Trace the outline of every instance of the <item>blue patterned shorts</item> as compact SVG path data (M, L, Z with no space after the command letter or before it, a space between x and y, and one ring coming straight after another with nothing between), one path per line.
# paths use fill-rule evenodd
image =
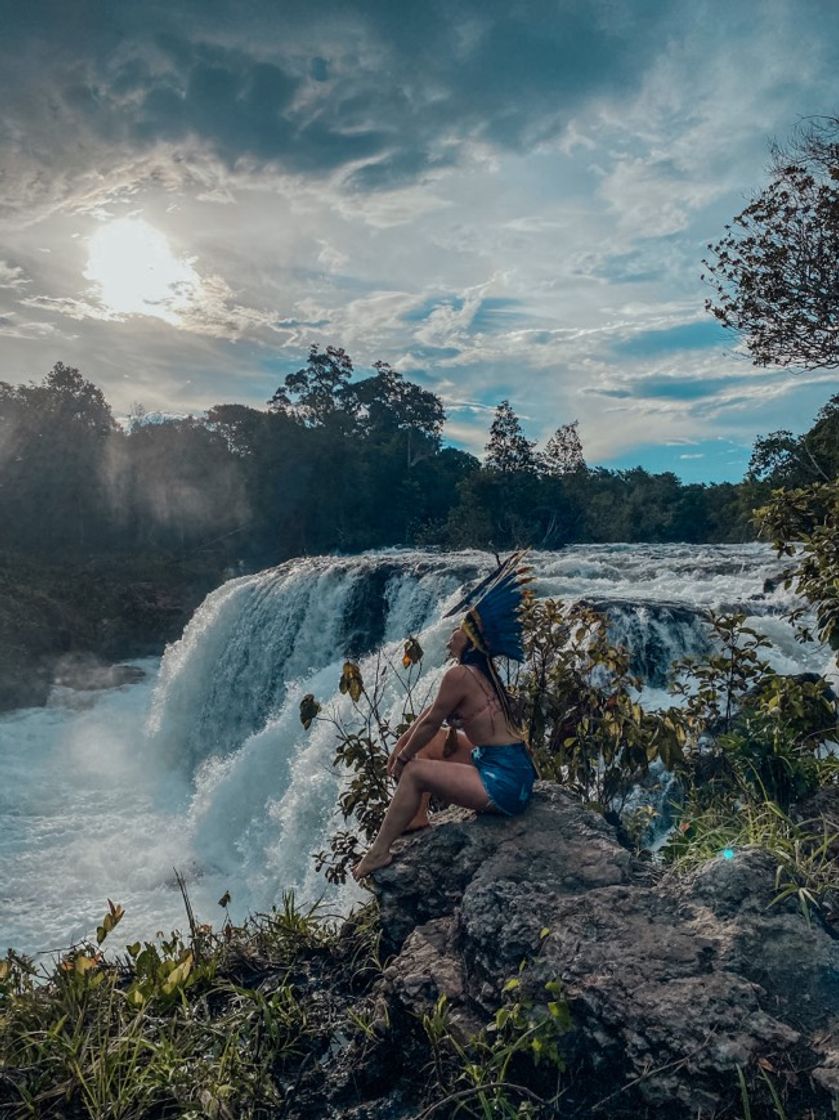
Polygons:
M536 774L524 743L520 741L507 745L477 746L471 752L471 757L478 771L485 789L494 806L504 815L515 815L524 811L532 797L532 789Z

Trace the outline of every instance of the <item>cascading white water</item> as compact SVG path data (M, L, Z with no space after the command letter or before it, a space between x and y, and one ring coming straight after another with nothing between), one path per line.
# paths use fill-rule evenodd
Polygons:
M314 692L328 715L354 726L353 705L336 690L345 653L356 657L368 682L380 656L397 663L407 634L418 635L425 652L415 699L420 707L443 673L445 642L454 621L440 617L466 584L494 567L493 557L481 552L438 553L390 550L357 557L305 558L262 573L231 580L210 594L159 664L146 660L147 681L100 694L87 710L69 709L67 690L55 690L51 706L0 717L0 743L8 780L0 793L0 887L3 904L0 941L28 951L62 945L90 933L110 896L127 906L118 944L184 923L172 866L184 870L199 919L219 921L218 898L229 888L234 918L272 905L288 887L306 901L322 896L343 911L362 893L353 883L335 890L314 869L313 852L325 847L337 823L335 809L343 775L333 769L335 727L323 719L304 731L297 711L302 695ZM701 608L739 605L777 644L767 657L780 671L826 670L825 650L798 645L780 614L790 595L763 582L781 567L764 546L697 546L603 545L532 554L537 594L591 602L608 613L612 638L630 645L635 668L647 678L646 703L671 702L663 688L666 667L674 658L702 652L707 642ZM383 703L395 716L401 713L403 694L392 679Z

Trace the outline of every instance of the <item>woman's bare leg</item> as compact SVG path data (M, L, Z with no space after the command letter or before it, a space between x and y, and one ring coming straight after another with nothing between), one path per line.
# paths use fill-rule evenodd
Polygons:
M472 744L461 730L457 732L457 750L447 758L444 758L444 751L448 730L442 729L416 754L415 759L427 759L472 765L471 758ZM429 826L428 811L431 793L423 792L419 807L413 818L403 830L405 833L416 831ZM393 751L391 757L402 749L400 745L407 736L407 732L399 741Z
M491 805L475 765L451 765L446 761L417 758L407 764L403 771L379 832L365 856L351 871L356 881L391 862L390 846L415 816L425 792L449 802L483 812Z

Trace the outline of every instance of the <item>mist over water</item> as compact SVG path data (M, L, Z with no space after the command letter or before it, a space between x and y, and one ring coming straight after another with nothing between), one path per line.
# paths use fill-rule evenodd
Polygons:
M0 944L31 952L65 946L92 932L111 898L127 908L114 946L186 924L172 866L185 873L198 920L219 923L223 915L216 902L229 889L234 920L279 901L283 890L292 887L304 902L323 896L330 910L344 912L365 894L354 884L334 889L314 869L313 852L326 847L337 823L335 808L343 776L332 768L336 729L327 721L303 730L297 710L302 696L311 691L333 717L354 726L352 704L336 690L345 654L359 659L366 682L373 679L377 657L399 662L403 640L417 634L426 653L414 698L418 711L444 672L445 643L455 620L441 617L471 581L494 568L493 557L480 552L439 553L389 550L356 557L304 558L258 574L232 579L210 594L163 659L134 662L148 672L143 682L97 693L54 689L48 708L23 710L0 717L0 749L6 779L0 789ZM751 544L739 546L621 545L579 546L556 553L531 553L538 595L588 601L607 611L613 639L631 647L634 667L647 681L642 700L651 705L672 702L664 689L668 664L678 657L703 654L709 644L700 609L741 606L776 645L765 656L780 672L826 671L830 659L823 647L801 647L779 614L792 600L782 588L764 591L764 582L782 567L767 547ZM395 718L402 710L403 690L392 687L383 703Z

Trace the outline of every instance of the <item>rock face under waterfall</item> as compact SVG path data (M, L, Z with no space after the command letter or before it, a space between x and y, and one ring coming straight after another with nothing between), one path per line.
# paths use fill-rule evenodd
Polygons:
M386 945L396 955L386 970L379 997L388 1003L391 1022L412 1022L412 1014L430 1011L441 994L447 995L455 1029L467 1036L488 1023L502 1000L501 988L525 959L520 988L535 1001L545 1000L545 981L560 979L571 1011L572 1028L563 1038L571 1086L562 1116L578 1107L582 1115L710 1118L739 1101L737 1066L752 1070L758 1061L792 1084L803 1108L829 1116L831 1098L839 1100L839 939L815 918L809 927L795 900L773 906L775 861L757 849L737 851L733 859L715 858L681 881L636 859L618 843L610 825L553 784L541 782L529 810L518 819L483 818L458 808L437 816L431 828L397 842L394 863L374 874ZM409 1116L415 1111L391 1095L343 1114L368 1117ZM390 1055L405 1052L405 1040L390 1041ZM614 1093L608 1105L589 1113L593 1106Z

